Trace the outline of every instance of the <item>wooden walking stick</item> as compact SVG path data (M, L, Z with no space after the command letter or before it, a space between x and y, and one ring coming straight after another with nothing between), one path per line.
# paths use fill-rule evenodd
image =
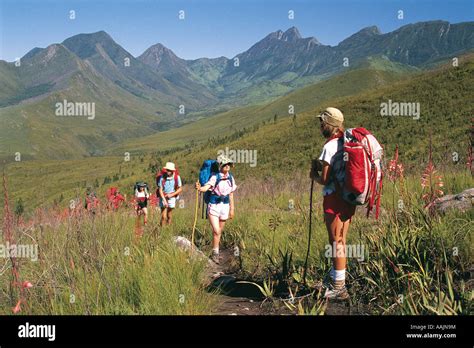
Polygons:
M194 220L192 232L192 242L191 240L192 246L191 245L193 251L194 249L194 237L197 221L198 215L199 197L199 191L200 190L196 189L196 193L195 208Z

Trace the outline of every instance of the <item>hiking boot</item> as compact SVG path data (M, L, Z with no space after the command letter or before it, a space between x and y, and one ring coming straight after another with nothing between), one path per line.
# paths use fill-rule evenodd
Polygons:
M218 253L212 253L211 259L214 263L219 264L220 264L220 258Z
M328 299L343 300L345 300L349 298L349 294L345 285L337 289L333 281L329 283L324 287L326 287L326 291L325 292L324 297Z

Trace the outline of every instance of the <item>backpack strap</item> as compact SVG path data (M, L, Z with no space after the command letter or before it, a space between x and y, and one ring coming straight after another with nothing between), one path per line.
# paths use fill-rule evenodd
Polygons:
M165 185L165 183L167 179L167 174L162 174L160 179L161 181L161 186L164 191Z
M177 190L179 186L178 174L176 171L174 174L174 188L175 192ZM159 181L161 178L162 183L161 184L163 190L164 190L165 184L167 177L165 179L165 174L163 174L159 176L157 180ZM157 182L157 186L159 186L159 182Z
M217 173L216 174L216 182L213 191L214 191L215 187L216 189L221 180L223 180L221 177L222 174L219 172ZM231 173L232 172L229 172L228 177L225 179L224 180L230 180L230 183L232 187L233 185L233 177Z
M178 180L178 175L177 170L174 174L174 188L176 192L177 190L179 185L177 184L179 183Z
M383 186L383 171L381 171L380 186L377 194L376 205L376 219L378 219L380 210L380 204L382 192Z
M221 180L221 174L222 173L218 172L214 175L216 175L216 183L215 183L213 191L216 189Z
M156 186L159 188L160 187L160 183L159 183L164 174L163 169L162 169L158 171L157 172L155 178L156 182Z
M223 179L221 177L222 174L220 172L216 173L216 182L214 187L212 191L211 192L209 199L209 203L214 204L222 203L227 204L229 204L230 200L229 195L221 196L220 196L215 193L214 192L221 180L228 180L232 180L232 175L231 177L230 171L227 178ZM231 185L232 185L232 181L231 181Z
M377 193L375 192L376 188L377 168L374 168L374 169L371 174L369 186L370 198L369 196L367 207L367 217L369 217L369 215L373 208L376 198Z
M214 193L214 192L221 180L230 180L230 185L233 186L233 177L231 173L229 172L228 176L226 179L222 179L221 176L222 174L219 172L215 174L216 176L216 182L211 192L211 196L219 196ZM226 198L226 203L228 199L229 194L225 196L221 196L225 198Z
M383 172L384 171L380 170L380 185L381 186L377 187L377 179L379 172L379 168L375 164L374 155L371 148L369 139L364 135L363 135L366 139L368 145L366 150L369 156L369 158L372 168L372 175L370 179L370 196L369 201L367 207L367 218L372 210L375 205L375 218L378 219L380 210L380 203L383 185ZM369 134L369 132L362 128L364 130Z

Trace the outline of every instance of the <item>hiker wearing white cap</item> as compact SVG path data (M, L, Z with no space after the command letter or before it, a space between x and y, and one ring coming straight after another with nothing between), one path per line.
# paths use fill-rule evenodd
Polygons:
M210 191L210 194L207 213L210 224L213 231L212 256L212 260L217 263L219 263L219 250L220 240L225 224L228 219L233 219L234 215L234 195L233 193L237 187L233 176L230 172L230 169L233 165L233 161L222 155L217 158L219 172L212 173L209 180L203 185L196 181L196 189L202 192Z
M173 210L176 206L176 202L179 198L179 195L182 191L182 182L175 164L171 162L167 162L160 173L157 175L156 182L158 187L157 194L160 198L161 216L161 226L170 225L172 221L172 214Z
M336 247L335 252L333 249L333 265L330 274L330 279L324 283L326 290L325 297L330 298L345 299L349 297L345 284L345 277L346 261L345 252L346 238L351 218L355 212L355 206L350 204L343 199L339 187L340 183L344 181L344 166L343 151L344 141L343 137L344 129L343 125L344 121L343 113L338 109L330 106L317 116L320 122L320 129L323 136L327 139L325 143L321 154L318 160L313 161L310 176L315 182L323 186L323 204L324 218L328 233L331 247Z

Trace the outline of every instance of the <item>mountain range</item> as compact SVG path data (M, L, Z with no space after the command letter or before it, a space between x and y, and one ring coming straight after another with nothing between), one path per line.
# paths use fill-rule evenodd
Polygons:
M319 156L324 140L320 133L319 123L313 116L326 107L337 105L344 113L347 127L368 127L383 145L386 163L394 156L395 148L399 149L399 160L404 166L404 182L414 179L415 186L408 186L410 191L420 192L419 173L424 170L429 158L430 138L432 138L433 161L438 173L443 176L444 190L455 191L455 185L469 185L470 174L466 170L467 157L472 138L470 124L465 120L473 114L472 96L474 92L474 53L460 56L458 68L448 63L431 70L409 75L399 75L394 71L382 71L373 68L381 65L381 61L374 61L374 65L352 70L329 79L297 90L262 106L257 105L238 108L194 122L188 125L139 139L131 139L132 143L123 145L121 149L114 149L106 156L57 161L44 158L40 160L15 162L6 167L10 193L16 202L21 197L28 211L40 205L48 207L59 201L65 207L73 197L82 197L88 186L93 186L102 197L111 185L118 187L124 192L133 192L134 182L146 180L154 181L155 170L168 161L178 163L184 184L192 184L197 177L203 160L216 157L218 150L231 149L257 150L258 165L252 168L248 163L237 163L232 172L243 182L251 184L263 180L273 182L288 182L288 175L301 172L306 176L309 170L310 159ZM415 121L412 117L381 117L380 104L388 99L419 102L421 106L421 117ZM298 111L296 117L289 117L283 111L291 100ZM183 148L155 152L161 143ZM123 153L132 149L137 150L130 157L130 161L124 161ZM248 127L253 118L261 119L259 124ZM238 132L239 122L243 122L247 127ZM454 153L459 155L459 161L453 162ZM277 120L272 116L279 112ZM185 148L181 145L192 145Z
M110 35L103 31L87 34L79 34L45 48L34 48L21 58L19 66L12 62L0 61L0 157L7 157L18 151L24 153L27 158L78 158L102 154L105 148L126 139L137 138L168 129L239 106L245 106L270 100L300 87L320 81L365 63L369 59L375 59L386 67L409 71L422 69L474 49L474 22L452 24L444 21L431 21L406 25L394 31L384 34L375 26L365 28L342 41L336 46L323 45L314 37L303 38L296 27L272 32L247 50L231 58L222 57L187 60L179 58L168 48L157 42L136 58L114 41ZM78 118L54 118L54 104L63 100L96 103L97 117L93 122Z

